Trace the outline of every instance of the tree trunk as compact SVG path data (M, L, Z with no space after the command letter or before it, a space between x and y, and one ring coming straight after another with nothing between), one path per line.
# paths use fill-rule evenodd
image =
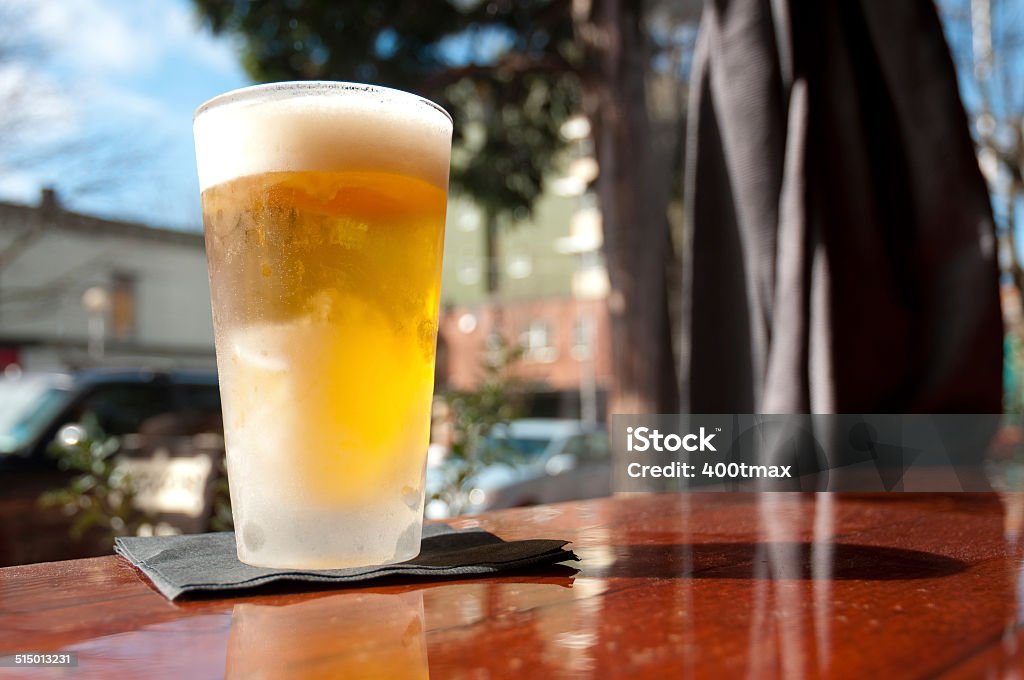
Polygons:
M1014 286L1017 292L1017 313L1018 319L1024 319L1024 272L1020 260L1016 235L1016 217L1015 212L1018 201L1024 193L1019 191L1016 181L1007 192L1005 230L1006 246L1005 250L1007 262L1005 266L1009 273Z
M492 351L492 342L499 338L503 341L515 342L515 338L510 339L506 337L506 332L501 294L501 277L499 231L498 217L494 210L486 208L484 219L484 270L483 275L485 286L485 300L492 310L490 333L493 337L488 340L488 352Z
M667 302L666 275L671 258L667 212L671 172L656 161L655 144L646 90L650 51L643 23L643 3L626 0L593 0L586 17L577 15L577 29L587 48L583 78L584 107L591 121L600 174L597 183L604 233L604 249L611 289L609 304L611 320L614 381L609 402L609 413L672 413L678 409L678 389Z
M485 210L484 223L484 272L485 290L488 301L494 303L500 288L500 274L498 244L498 223L496 214L491 208Z

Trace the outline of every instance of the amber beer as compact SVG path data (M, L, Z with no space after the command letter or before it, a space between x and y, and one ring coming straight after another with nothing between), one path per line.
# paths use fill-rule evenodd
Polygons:
M390 89L342 83L306 82L257 86L222 95L199 108L194 124L238 559L250 564L269 567L334 568L398 562L415 556L419 549L423 507L423 479L433 381L447 183L452 129L450 116L428 100Z

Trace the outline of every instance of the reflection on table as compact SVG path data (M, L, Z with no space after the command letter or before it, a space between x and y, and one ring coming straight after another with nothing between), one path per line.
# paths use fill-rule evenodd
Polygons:
M337 595L289 605L236 604L232 611L225 676L232 679L287 678L349 678L363 680L406 678L412 680L429 678L424 630L423 599L419 591L398 594L356 593Z

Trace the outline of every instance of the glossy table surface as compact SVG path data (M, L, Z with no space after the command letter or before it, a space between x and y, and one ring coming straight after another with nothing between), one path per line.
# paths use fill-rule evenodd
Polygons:
M1014 677L1024 664L1024 638L1020 633L1024 496L985 494L701 494L632 496L512 510L452 522L458 526L480 525L505 538L566 538L582 560L576 565L496 577L411 584L393 583L344 590L295 592L278 589L242 597L169 602L152 590L143 576L119 557L110 557L0 569L0 655L24 651L74 650L80 656L78 669L0 669L0 677L275 678L662 678L783 677L787 678Z

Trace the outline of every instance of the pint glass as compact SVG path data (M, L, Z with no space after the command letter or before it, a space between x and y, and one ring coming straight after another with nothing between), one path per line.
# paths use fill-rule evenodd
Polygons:
M198 108L194 124L232 505L239 560L257 566L319 569L393 563L414 557L419 551L423 511L425 454L428 445L452 122L445 110L415 95L385 88L334 82L296 82L255 86L219 96Z

